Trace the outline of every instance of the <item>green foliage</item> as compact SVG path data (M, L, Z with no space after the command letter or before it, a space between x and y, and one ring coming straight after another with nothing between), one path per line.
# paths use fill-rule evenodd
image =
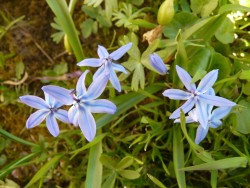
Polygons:
M98 134L92 142L87 143L79 129L72 126L59 124L60 128L60 135L56 138L49 137L42 131L28 134L26 129L19 130L24 126L24 121L15 120L14 114L19 113L28 117L29 112L17 102L20 94L40 94L40 85L33 82L32 76L23 84L15 86L0 83L0 101L9 100L11 105L0 104L5 108L0 112L11 112L12 123L5 124L7 115L0 116L4 118L0 131L0 180L0 185L18 187L12 180L14 175L13 170L27 170L26 178L19 187L84 187L88 188L135 187L239 187L249 187L249 144L250 128L249 123L250 107L249 26L249 16L250 8L229 1L207 0L178 0L174 2L175 15L171 22L159 28L157 24L157 15L161 2L157 1L131 0L124 1L110 0L85 0L82 5L71 0L68 6L64 0L47 0L48 5L56 16L50 26L57 31L51 35L54 42L58 43L63 39L69 43L73 53L76 57L72 62L79 62L86 56L96 55L96 49L91 49L99 44L106 46L110 49L117 48L117 44L123 45L132 42L133 44L127 55L121 59L121 63L129 73L119 75L122 87L122 93L117 93L109 86L103 95L116 104L117 110L115 114L95 115ZM197 123L185 124L185 115L181 113L181 124L175 124L169 118L170 114L183 102L170 101L161 95L163 91L170 88L183 87L175 71L176 63L186 69L193 77L192 83L197 83L208 72L214 69L219 69L219 76L214 86L217 94L230 100L235 101L238 105L232 109L229 115L223 119L223 125L215 129L210 129L207 136L199 146L194 141ZM13 69L13 75L18 79L22 78L24 72L33 70L28 65L27 58L14 60L15 66L11 67L8 63L16 56L16 51L3 50L0 54L0 68L4 73ZM47 77L59 77L78 68L68 63L71 56L64 56L59 59L54 58L55 64L49 64L48 68L41 67L40 73ZM169 74L163 76L156 73L149 60L149 55L155 52L160 56L169 69ZM20 17L12 21L1 12L1 17L0 40L18 22L25 17ZM56 83L73 88L76 80L66 80ZM20 155L13 155L15 148L24 148L25 152ZM143 36L146 32L150 32L151 41L142 41ZM18 129L19 136L12 134L13 129ZM90 72L94 73L95 69L90 67ZM47 84L51 84L51 80L47 80ZM41 131L44 126L36 129ZM241 10L241 14L234 13ZM79 33L76 28L80 29Z

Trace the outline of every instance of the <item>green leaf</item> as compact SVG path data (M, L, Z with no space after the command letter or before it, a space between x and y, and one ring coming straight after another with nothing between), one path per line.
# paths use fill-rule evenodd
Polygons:
M143 19L134 19L136 20L131 20L131 23L140 27L142 27L152 29L156 27L157 25L153 23L147 21Z
M142 64L138 63L137 63L133 74L131 86L131 89L135 91L139 91L138 90L140 84L140 88L143 89L144 89L145 83L145 77L144 68Z
M150 174L147 173L147 175L150 179L152 181L158 186L161 188L168 188L166 186L155 177Z
M212 58L209 69L211 70L215 69L219 69L219 73L217 81L218 80L220 80L224 78L228 77L229 73L230 75L231 69L231 64L229 60L224 56L219 53L215 52L214 52L212 56Z
M114 170L116 166L116 161L113 161L115 160L110 157L110 156L103 154L102 154L99 159L102 164L106 167L110 169Z
M229 158L213 161L198 165L187 167L180 169L182 171L187 171L204 170L219 170L231 168L235 168L244 167L244 169L247 165L248 160L247 157L231 157L233 158Z
M35 183L39 180L43 178L47 173L48 175L48 171L56 167L57 164L64 155L65 154L59 154L57 155L56 155L51 159L36 172L36 173L25 187L29 187Z
M87 19L80 25L81 31L81 32L84 38L88 38L93 32L96 28L97 26L96 22L95 22L91 19Z
M121 170L126 168L132 165L134 160L133 157L129 156L124 157L118 164L117 164L115 168L118 170Z
M115 172L112 172L111 175L110 174L104 183L103 182L102 188L113 188L114 186L117 175Z
M239 76L239 79L246 80L250 80L250 70L242 70L242 71Z
M215 8L216 8L218 4L218 0L201 0L203 1L197 0L191 0L191 8L195 14L201 14L202 17L206 17L210 15Z
M250 132L249 120L250 114L250 104L249 102L245 100L241 100L238 104L238 105L242 105L244 107L236 112L237 120L237 125L235 129L240 132L244 134L249 134Z
M191 83L195 83L196 81L200 80L205 76L207 72L203 70L199 69L198 70L193 77Z
M234 34L234 24L227 16L224 21L218 29L215 34L215 36L221 43L225 44L232 43L234 40L235 39Z
M75 55L77 59L77 61L82 61L80 60L84 59L84 56L80 41L78 37L77 31L72 18L69 11L67 6L66 1L62 0L56 0L58 1L50 0L46 0L47 3L58 19L58 20L69 40L70 45L72 48Z
M63 62L59 64L56 64L54 68L53 69L57 75L61 75L67 73L68 71L68 67L67 63Z
M245 6L243 6L236 4L225 4L227 5L222 5L224 6L220 7L219 12L221 14L226 12L230 12L235 11L235 12L237 11L246 12L250 12L250 8Z
M136 179L140 177L140 173L138 171L130 170L120 170L116 172L120 173L118 174L127 179L133 180L134 179Z
M97 188L101 188L102 178L102 171L103 167L99 159L101 155L102 151L102 143L101 141L99 142L90 148L90 150L88 160L87 175L85 185L86 188L90 188L94 187ZM99 129L98 132L99 135L101 133L101 129Z
M178 185L181 188L186 188L186 182L185 173L186 172L178 170L184 167L184 153L183 140L182 138L180 126L176 125L175 125L173 129L173 158L174 168ZM181 119L185 118L185 116L182 112L181 115Z
M21 79L23 72L24 74L24 69L25 67L23 63L24 62L19 62L17 63L16 64L16 75L17 79Z

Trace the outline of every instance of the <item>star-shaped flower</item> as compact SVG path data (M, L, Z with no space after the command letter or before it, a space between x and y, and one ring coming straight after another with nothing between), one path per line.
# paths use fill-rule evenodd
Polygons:
M213 70L206 74L200 82L197 88L193 82L192 84L192 79L190 75L183 69L177 65L176 66L177 74L181 80L188 91L184 91L177 89L168 89L163 92L163 95L171 99L180 100L187 100L183 105L174 111L170 117L170 119L175 119L180 117L180 110L182 109L184 113L188 112L195 106L198 119L201 125L204 129L207 127L208 118L206 110L206 104L209 104L214 106L218 106L231 107L237 104L228 100L224 98L208 94L207 92L213 85L217 79L218 75L218 70Z
M231 107L219 107L215 109L212 112L213 106L211 105L206 104L206 110L208 118L208 123L205 129L199 124L198 129L197 127L195 142L197 144L199 144L206 136L210 127L212 128L216 128L220 126L222 123L221 119L228 115L231 109ZM195 109L191 110L186 117L186 123L192 123L194 122L199 123L197 112L197 111L196 107ZM214 91L215 90L211 89L209 90L209 94L213 95L214 97ZM181 119L177 119L173 122L175 123L179 123Z
M69 123L67 110L57 109L63 105L63 104L55 100L46 93L44 93L45 95L45 100L41 98L36 96L30 95L21 96L19 99L25 104L38 110L29 116L28 120L26 122L26 127L29 129L34 127L38 125L45 119L46 119L46 125L49 131L54 137L58 136L59 132L58 122L57 124L56 118L65 123Z
M155 53L151 54L150 53L150 57L149 55L151 65L161 74L167 74L167 70L168 71L166 66L165 65L163 61L159 55Z
M131 47L132 45L132 43L128 43L110 54L108 52L106 48L102 46L99 45L98 47L98 51L97 51L99 58L91 58L85 59L77 64L79 66L85 66L96 67L100 67L96 72L93 77L94 79L103 74L109 73L109 79L111 83L116 90L120 92L121 90L121 86L118 78L115 71L119 71L124 73L127 74L127 72L123 66L119 64L116 63L116 60L120 59Z
M85 77L89 71L87 69L81 76L78 81L76 86L76 90L70 90L57 86L50 85L42 87L44 91L59 101L66 105L72 105L68 112L68 117L71 123L75 126L79 126L85 137L88 141L92 141L95 136L96 132L96 124L93 115L90 113L103 113L114 114L116 111L116 106L111 102L107 100L103 99L97 99L103 92L108 81L109 77L108 73L104 73L98 77L94 79L87 91L85 85Z

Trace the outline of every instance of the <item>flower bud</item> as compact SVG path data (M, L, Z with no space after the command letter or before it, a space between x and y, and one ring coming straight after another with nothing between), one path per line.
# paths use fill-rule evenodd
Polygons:
M173 18L175 13L174 10L174 0L165 0L161 5L158 11L157 20L160 25L166 25L166 24L171 22Z
M167 74L167 70L168 71L166 66L165 65L163 61L158 54L154 53L152 54L150 54L150 62L153 67L161 74Z

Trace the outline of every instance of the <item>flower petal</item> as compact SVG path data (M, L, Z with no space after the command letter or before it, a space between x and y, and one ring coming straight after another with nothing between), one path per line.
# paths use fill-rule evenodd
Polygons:
M127 74L127 72L125 68L121 65L113 63L112 62L112 66L111 64L113 70L123 72L125 74Z
M205 130L207 126L208 128L208 115L207 108L207 104L204 103L199 100L196 103L196 113L201 126L202 126Z
M48 104L50 108L58 108L62 106L63 104L56 100L54 99L56 98L51 97L48 93L44 92L45 98L46 103Z
M33 108L38 109L48 109L49 107L49 105L41 98L36 96L30 95L27 95L19 97L20 100L27 105Z
M163 94L166 98L167 97L171 99L178 100L186 100L190 98L192 94L188 92L183 91L178 89L168 89L164 91Z
M177 65L176 66L176 70L179 77L182 82L188 91L195 91L196 89L196 87L194 83L191 84L192 79L190 75L183 69Z
M53 135L55 137L57 137L59 134L59 127L57 122L55 118L53 113L50 113L46 118L46 125L48 129L52 136Z
M80 96L85 94L86 93L85 80L86 76L89 71L90 70L86 70L80 77L77 82L76 88L77 96Z
M26 122L26 127L29 129L34 127L38 125L45 119L48 114L50 114L50 110L44 109L40 110L39 110L31 114Z
M79 115L78 110L78 106L77 108L74 104L73 106L71 106L68 112L68 118L71 124L72 123L76 128L78 125L78 117Z
M101 75L95 79L93 81L89 87L87 93L86 91L86 95L85 95L81 98L87 100L92 100L98 98L103 92L106 86L109 79L109 74L106 73Z
M154 53L153 54L149 54L151 55L149 56L151 65L161 74L166 74L167 72L167 68L164 63L163 61L158 54Z
M237 104L227 99L221 97L215 96L204 94L199 94L199 98L202 102L212 105L216 106L231 107L236 105Z
M113 87L119 92L121 92L121 87L120 82L115 72L113 71L115 70L110 70L110 81Z
M210 88L211 88L217 79L218 75L218 70L216 69L217 70L213 70L211 71L205 76L204 77L200 82L197 88L197 91L203 93L204 93Z
M211 116L211 120L218 120L223 118L228 115L228 114L231 110L231 107L220 107L214 110L213 111Z
M72 95L72 91L58 86L48 85L47 86L43 86L42 89L43 91L47 93L51 96L55 98L56 100L61 102L66 105L71 105L74 101L71 95Z
M110 101L105 99L99 99L97 100L89 101L85 103L85 104L89 110L93 113L103 113L114 114L116 111L116 105Z
M191 123L195 122L190 116L186 116L185 119L186 123ZM176 119L175 118L174 123L180 123L180 119L178 119L180 118Z
M173 112L169 118L171 119L175 119L180 117L180 110L182 109L184 113L186 113L190 111L193 107L196 101L195 98L191 97L193 98L188 99L184 104Z
M96 58L88 58L83 60L80 62L76 64L79 66L87 66L94 67L98 67L102 65L102 61L100 59Z
M118 60L119 59L131 48L132 44L133 43L129 43L119 48L115 51L110 54L109 56L114 60Z
M196 133L195 143L198 144L205 138L208 132L209 127L206 127L205 130L202 126L198 126Z
M96 132L96 124L94 119L92 115L89 110L88 110L82 106L79 106L79 113L78 120L80 128L83 133L85 137L89 142L93 140L95 136Z
M211 121L209 125L209 127L214 128L218 128L222 123L222 121L218 119L217 120Z
M62 109L59 109L55 111L54 114L56 118L65 123L70 123L70 122L68 118L68 112L67 111Z
M100 59L104 58L108 58L109 54L105 47L104 47L100 45L98 45L98 50L97 51L98 55L100 58Z
M93 76L93 79L95 79L101 75L106 73L104 72L108 72L109 74L109 69L105 67L108 67L106 66L102 65L104 66L102 66L97 70Z

